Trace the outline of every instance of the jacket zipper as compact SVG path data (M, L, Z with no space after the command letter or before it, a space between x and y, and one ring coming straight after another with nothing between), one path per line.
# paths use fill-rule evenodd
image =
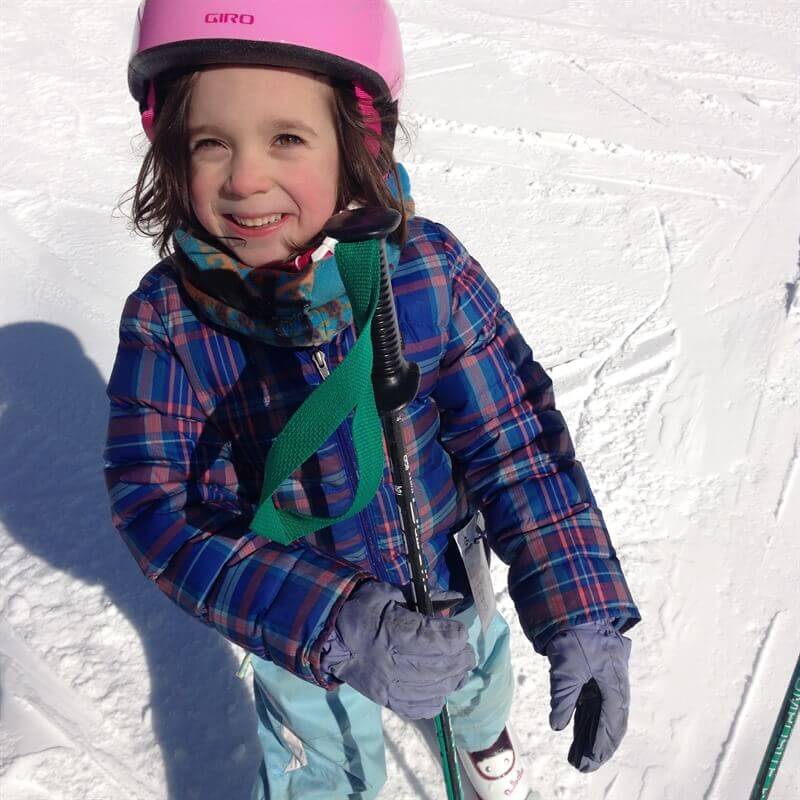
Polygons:
M365 511L361 511L356 515L363 531L369 560L374 572L384 581L388 581L389 577L380 554L380 550L372 535L372 526ZM340 426L335 433L337 441L344 455L345 472L352 485L355 485L356 468L355 457L352 441L342 434ZM312 359L323 380L327 379L330 374L325 355L322 350L314 350L312 354Z

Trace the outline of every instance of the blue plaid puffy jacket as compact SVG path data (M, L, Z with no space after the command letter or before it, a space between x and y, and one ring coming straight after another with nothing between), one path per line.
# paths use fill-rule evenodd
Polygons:
M307 395L344 358L356 339L352 325L316 349L269 346L205 322L189 301L168 258L150 270L124 305L116 360L107 390L111 406L104 468L115 525L146 576L180 606L244 648L322 686L330 686L319 668L320 649L344 600L363 580L377 579L404 586L410 578L388 465L376 496L360 514L287 547L256 535L248 527L259 501L265 458L271 443ZM392 282L406 356L421 367L421 389L407 410L406 440L422 524L425 553L434 587L466 590L451 535L477 511L482 512L491 549L508 567L508 587L524 630L540 654L551 636L563 626L611 616L623 632L640 619L606 528L553 397L551 380L536 361L483 269L443 225L414 216ZM276 493L278 505L307 514L335 516L344 512L353 500L355 464L348 420Z

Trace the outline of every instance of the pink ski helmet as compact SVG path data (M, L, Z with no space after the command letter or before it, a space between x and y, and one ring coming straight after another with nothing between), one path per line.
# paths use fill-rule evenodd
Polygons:
M306 69L353 82L365 120L371 119L372 98L386 94L395 102L399 100L403 87L404 71L401 40L396 16L387 0L235 0L222 6L209 0L143 0L138 11L128 69L129 90L139 104L143 128L152 141L156 102L155 83L158 76L171 71L217 64L252 64ZM393 137L394 130L382 132ZM379 123L372 126L380 132Z

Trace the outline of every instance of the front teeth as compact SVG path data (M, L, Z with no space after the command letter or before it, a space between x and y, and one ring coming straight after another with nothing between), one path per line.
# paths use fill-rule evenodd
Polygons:
M240 225L244 227L261 227L269 224L273 224L277 222L282 218L283 214L276 214L271 216L252 219L243 219L235 215L231 215L234 220Z

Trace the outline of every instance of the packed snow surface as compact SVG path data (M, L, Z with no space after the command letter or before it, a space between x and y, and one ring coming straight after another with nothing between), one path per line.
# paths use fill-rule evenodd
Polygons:
M798 3L785 0L598 0L395 0L406 46L408 81L402 111L413 141L398 150L410 172L419 213L447 224L486 268L555 387L644 619L632 632L630 731L613 760L593 775L581 775L566 763L570 735L549 730L547 661L534 653L517 625L499 564L493 574L498 603L513 625L517 691L513 716L536 789L543 800L735 800L748 796L800 646L800 412L798 57ZM3 4L2 153L0 195L3 289L0 304L0 794L4 800L245 800L259 756L250 686L234 677L241 653L175 607L144 579L111 525L100 465L107 410L105 396L123 301L155 259L147 241L131 236L114 205L135 179L144 144L124 78L136 0L9 0ZM389 781L381 796L399 800L444 798L438 767L415 730L386 714ZM800 797L800 733L794 733L773 791L774 800Z

